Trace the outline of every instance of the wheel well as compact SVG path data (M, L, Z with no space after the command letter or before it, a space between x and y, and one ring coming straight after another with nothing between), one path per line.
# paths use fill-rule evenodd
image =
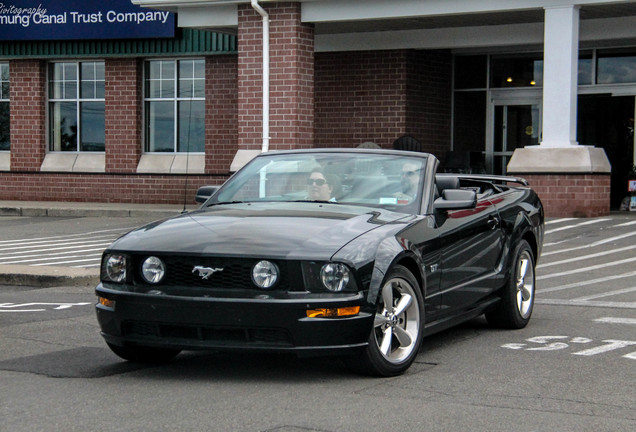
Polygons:
M538 248L536 239L533 234L529 231L527 231L522 238L528 242L531 248L535 262L535 266L536 265L536 261L538 257Z
M408 256L404 257L395 263L401 265L410 271L417 281L423 295L425 294L425 287L423 283L421 271L419 266L415 260Z

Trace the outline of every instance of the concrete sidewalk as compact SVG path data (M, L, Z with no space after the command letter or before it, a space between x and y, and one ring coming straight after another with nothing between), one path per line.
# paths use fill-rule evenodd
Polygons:
M179 215L183 210L183 205L171 204L153 204L64 202L0 201L0 227L3 216L16 217L20 216L31 217L155 217L159 219ZM99 269L89 269L58 266L0 265L0 290L2 285L9 286L40 287L65 286L95 286L99 280ZM199 207L195 204L186 205L186 210L191 211Z

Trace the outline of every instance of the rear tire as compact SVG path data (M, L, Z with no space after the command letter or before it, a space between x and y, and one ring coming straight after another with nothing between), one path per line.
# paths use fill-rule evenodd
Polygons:
M533 310L535 291L535 260L531 248L527 241L521 240L515 249L513 256L513 266L511 270L510 276L505 286L502 290L502 297L500 302L494 310L485 314L487 320L490 325L497 328L518 329L524 328L528 324Z
M424 309L422 292L416 279L405 267L397 265L388 273L380 293L373 328L369 336L368 345L357 359L353 360L355 368L371 375L388 377L402 374L409 368L417 356L423 335Z
M112 352L123 359L133 362L148 363L164 363L170 361L180 353L180 350L174 349L159 348L138 346L120 346L109 343L106 343Z

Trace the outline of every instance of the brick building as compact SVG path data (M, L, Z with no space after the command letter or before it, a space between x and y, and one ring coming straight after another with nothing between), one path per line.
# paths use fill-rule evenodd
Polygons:
M550 216L595 216L605 214L625 196L625 181L634 161L633 128L636 88L636 1L477 0L465 2L398 0L314 0L310 1L132 0L133 14L167 10L174 19L173 34L146 35L113 28L120 15L110 12L116 0L105 6L67 0L63 2L40 2L49 10L36 19L97 21L103 16L103 25L96 34L73 36L71 26L57 25L68 30L35 34L14 23L16 11L0 10L0 199L164 203L180 203L202 184L219 184L230 174L234 162L267 148L354 147L368 140L390 149L398 137L411 136L420 141L422 149L438 156L447 170L523 175L537 189ZM269 75L269 102L264 110L264 67ZM263 63L263 42L269 40L269 67Z

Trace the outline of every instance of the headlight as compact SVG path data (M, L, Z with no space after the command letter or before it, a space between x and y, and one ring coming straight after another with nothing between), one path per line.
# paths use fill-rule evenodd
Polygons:
M252 270L252 280L259 288L266 289L270 288L275 285L278 279L279 273L277 266L273 263L269 261L263 260L255 264Z
M107 280L118 283L122 283L126 281L127 273L127 255L113 254L105 257L102 266L102 279Z
M162 260L154 256L150 256L143 261L141 268L141 273L145 281L152 284L157 284L162 280L165 275L165 265Z
M346 265L338 263L327 263L321 268L320 275L323 284L329 291L338 292L344 290L348 285L350 277L350 273L348 268Z

